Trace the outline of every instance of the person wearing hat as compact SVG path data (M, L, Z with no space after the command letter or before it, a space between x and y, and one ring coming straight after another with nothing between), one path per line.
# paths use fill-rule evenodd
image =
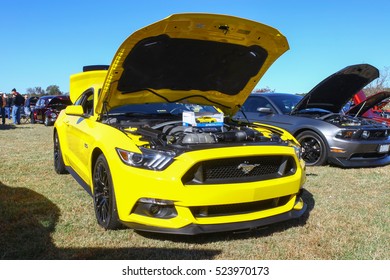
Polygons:
M20 120L21 108L24 104L25 99L23 97L20 93L17 92L15 88L13 88L11 92L13 96L12 116L13 124L20 124Z
M5 122L5 115L6 99L6 95L1 92L0 93L0 113L2 117L2 123L4 126Z

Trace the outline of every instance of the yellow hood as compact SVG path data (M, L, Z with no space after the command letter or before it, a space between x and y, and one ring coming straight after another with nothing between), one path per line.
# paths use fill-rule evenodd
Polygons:
M112 61L103 85L96 108L96 113L101 114L105 109L109 109L125 104L164 102L186 102L190 103L214 105L220 108L226 115L233 115L243 103L266 71L278 57L282 55L289 48L287 40L278 30L263 24L248 20L230 16L210 14L176 14L137 31L126 39L119 48Z

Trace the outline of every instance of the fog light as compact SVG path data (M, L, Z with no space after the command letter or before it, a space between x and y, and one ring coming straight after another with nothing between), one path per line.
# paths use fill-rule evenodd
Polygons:
M174 206L174 205L173 201L148 198L143 198L139 199L134 208L133 212L140 215L157 218L167 219L172 218L177 216L177 212Z
M162 209L160 206L161 205L154 204L150 204L149 209L148 209L150 214L153 216L158 216Z

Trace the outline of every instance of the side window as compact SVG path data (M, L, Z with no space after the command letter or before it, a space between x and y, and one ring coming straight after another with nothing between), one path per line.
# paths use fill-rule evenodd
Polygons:
M83 104L84 113L88 115L93 115L94 112L93 111L94 104L93 99L94 96L92 90L88 96L86 96L86 100L84 106Z
M75 103L75 105L81 105L83 108L84 114L88 116L89 116L93 115L94 111L94 96L93 92L94 93L93 89L89 89L83 93Z
M273 107L270 102L266 99L262 97L252 97L254 98L250 98L246 101L244 105L245 111L253 113L257 113L258 112L257 109L261 107L262 108L269 108L273 110L271 111L274 111Z

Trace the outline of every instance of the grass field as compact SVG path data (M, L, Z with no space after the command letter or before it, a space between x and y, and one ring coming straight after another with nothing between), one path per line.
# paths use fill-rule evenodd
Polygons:
M308 205L308 211L301 219L278 224L248 232L216 234L190 237L143 233L128 229L113 231L106 231L99 227L95 221L92 199L77 183L70 175L58 175L54 172L52 156L52 134L53 128L38 124L23 124L18 126L8 125L0 127L0 259L186 259L222 259L226 260L279 259L367 260L390 259L390 166L375 168L345 169L329 166L308 168L304 195L304 199Z

